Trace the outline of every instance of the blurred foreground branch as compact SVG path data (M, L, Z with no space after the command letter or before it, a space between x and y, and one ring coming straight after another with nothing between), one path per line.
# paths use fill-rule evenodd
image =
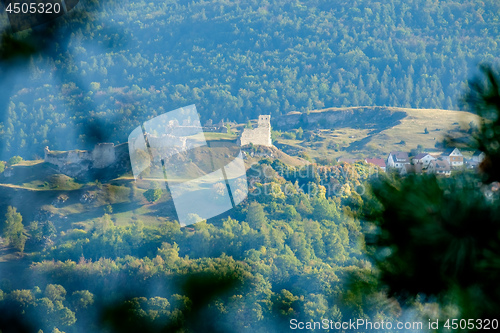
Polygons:
M370 213L367 219L371 222L367 236L368 249L380 275L380 279L391 295L403 300L414 299L419 295L426 297L435 297L443 304L454 304L460 310L461 318L491 319L500 313L500 242L500 204L495 181L500 180L500 79L491 67L482 66L483 75L472 82L465 98L471 111L477 113L481 118L479 131L474 136L475 146L470 148L484 151L487 157L480 167L480 174L465 171L449 178L437 178L433 176L412 176L397 180L382 179L373 184L373 200L367 209Z

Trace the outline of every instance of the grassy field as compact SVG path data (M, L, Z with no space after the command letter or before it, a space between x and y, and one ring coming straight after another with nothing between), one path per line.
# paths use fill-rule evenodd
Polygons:
M0 186L38 191L51 190L61 190L68 191L80 189L84 184L77 183L70 177L60 174L50 165L41 160L36 160L34 161L23 161L20 163L10 167L10 171L11 176L5 176L5 174L0 176Z
M234 134L222 133L210 132L204 132L205 138L207 140L236 140L238 135Z
M301 151L313 158L322 157L328 157L334 159L340 157L371 157L380 156L385 157L391 151L399 150L404 151L409 151L420 145L428 152L434 152L439 150L436 145L444 140L446 136L450 136L467 140L470 121L478 124L478 117L468 112L431 109L387 108L388 110L396 112L404 112L405 116L394 125L387 128L381 126L380 130L369 126L364 127L358 119L363 117L362 113L356 114L356 108L349 108L354 111L354 116L357 120L350 126L344 123L339 126L332 124L324 125L319 128L309 128L313 133L312 137L300 140L285 139L283 135L277 141L277 146L293 156ZM346 109L328 109L310 112L312 113L329 112L338 112Z

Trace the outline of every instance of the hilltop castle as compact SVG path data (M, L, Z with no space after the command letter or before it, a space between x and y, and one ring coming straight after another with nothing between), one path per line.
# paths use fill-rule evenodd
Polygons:
M241 146L250 145L248 144L260 145L270 147L272 146L271 133L270 115L260 115L258 119L258 127L254 129L245 128L242 133L238 141Z
M59 172L67 175L73 177L81 176L93 169L103 169L111 166L116 167L130 167L128 143L124 143L116 146L112 143L100 143L95 145L94 150L51 151L47 146L44 151L44 161L58 167ZM241 146L250 145L250 144L263 146L272 147L271 132L270 115L261 115L258 119L258 126L254 129L244 129L238 141ZM182 126L176 125L172 130L176 135L149 136L150 143L153 147L163 147L167 143L172 147L177 147L182 150L190 148L186 139L179 133L190 127L187 125ZM216 129L223 128L220 124Z

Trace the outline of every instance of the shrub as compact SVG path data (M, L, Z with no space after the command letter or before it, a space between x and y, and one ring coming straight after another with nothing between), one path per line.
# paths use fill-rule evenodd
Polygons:
M9 165L14 165L19 163L24 160L23 159L23 158L19 156L14 156L10 158L8 162Z
M286 132L281 135L286 139L295 140L296 138L296 134L293 132Z
M143 195L146 199L148 202L153 203L157 201L161 198L162 194L162 190L158 188L154 189L149 189L144 192Z
M300 126L299 128L296 132L296 137L298 140L302 140L303 138L303 134L304 132L302 128Z

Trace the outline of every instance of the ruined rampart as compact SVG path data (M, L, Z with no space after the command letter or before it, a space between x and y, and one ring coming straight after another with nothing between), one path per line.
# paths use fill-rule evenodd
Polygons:
M254 129L245 128L242 133L239 139L240 146L244 146L250 144L266 146L272 146L271 134L270 115L260 115L258 121L258 127Z

